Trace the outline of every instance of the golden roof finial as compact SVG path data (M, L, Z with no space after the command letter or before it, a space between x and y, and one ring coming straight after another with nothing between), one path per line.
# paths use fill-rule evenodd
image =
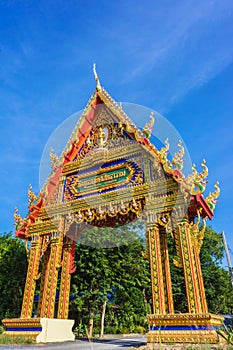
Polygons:
M93 72L96 82L96 89L98 92L101 88L100 82L96 71L96 63L94 63L93 66Z

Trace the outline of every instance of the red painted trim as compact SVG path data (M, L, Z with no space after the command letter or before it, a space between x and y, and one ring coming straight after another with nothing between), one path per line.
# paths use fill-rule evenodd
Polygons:
M197 210L201 208L202 208L202 211L201 216L204 217L208 217L211 221L212 219L214 214L207 203L202 194L198 194L190 197L191 204L188 210L196 216L197 214Z
M147 138L143 138L142 141L142 142L145 146L149 146L150 144L149 140Z

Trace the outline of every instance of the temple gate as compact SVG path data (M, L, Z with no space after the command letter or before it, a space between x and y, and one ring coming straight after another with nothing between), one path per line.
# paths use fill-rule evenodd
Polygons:
M208 313L199 257L207 218L211 219L219 193L218 182L215 186L215 192L204 198L208 170L204 160L202 164L202 172L198 173L194 165L192 175L186 176L182 173L184 149L181 143L178 144L178 151L170 160L168 155L169 149L168 139L159 151L150 141L153 124L153 113L149 121L141 132L100 84L95 69L96 91L91 97L60 158L52 153L52 171L39 195L35 195L30 187L28 193L30 203L27 217L23 219L15 212L16 235L30 243L28 262L28 269L20 318L16 319L5 319L3 322L7 329L5 333L13 336L20 335L36 338L38 342L74 340L71 330L74 321L68 319L70 283L71 275L75 270L74 264L74 247L80 233L68 234L74 222L81 232L84 224L93 225L98 227L120 225L140 217L146 222L147 252L145 257L150 260L152 295L152 314L148 316L149 330L147 341L152 343L161 342L187 342L214 343L219 341L215 328L221 324L222 317ZM174 313L167 235L171 235L175 241L177 255L173 263L183 270L187 302L187 313ZM36 285L40 281L40 294L36 318L33 318L33 308ZM60 272L60 289L58 309L55 314L55 303L59 270Z

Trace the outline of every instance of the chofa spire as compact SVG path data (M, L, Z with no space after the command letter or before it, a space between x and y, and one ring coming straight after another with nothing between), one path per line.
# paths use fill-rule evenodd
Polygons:
M96 82L96 89L98 92L101 88L101 87L98 75L96 71L96 63L94 63L93 66L93 72Z

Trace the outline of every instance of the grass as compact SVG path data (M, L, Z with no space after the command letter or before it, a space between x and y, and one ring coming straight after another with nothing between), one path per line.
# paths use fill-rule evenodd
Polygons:
M226 326L224 323L223 326L217 330L217 332L220 336L221 337L228 343L226 344L233 345L233 327L231 326Z
M34 344L36 340L21 336L13 337L6 335L1 334L0 337L0 344Z
M225 343L211 344L201 344L195 343L197 344L175 343L160 343L162 344L157 343L153 344L151 343L137 348L137 350L233 350L233 347Z

